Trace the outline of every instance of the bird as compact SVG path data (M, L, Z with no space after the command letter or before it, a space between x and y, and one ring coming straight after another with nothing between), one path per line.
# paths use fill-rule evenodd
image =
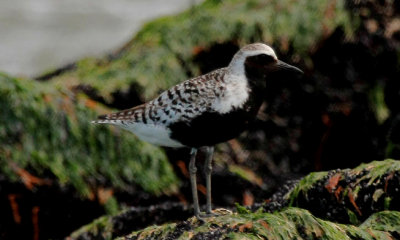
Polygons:
M177 148L190 148L190 154L189 169L194 212L195 217L200 220L215 215L212 210L211 195L211 183L212 161L215 145L232 139L241 134L255 118L263 100L267 82L273 74L280 72L288 72L303 74L301 70L278 59L274 50L265 43L253 43L244 46L235 54L227 67L217 69L203 75L186 80L163 92L153 100L126 110L99 116L97 120L91 122L98 124L111 124L134 133L139 139L159 146ZM195 163L197 153L199 149L205 149L206 212L201 212L198 201L196 177L197 169Z

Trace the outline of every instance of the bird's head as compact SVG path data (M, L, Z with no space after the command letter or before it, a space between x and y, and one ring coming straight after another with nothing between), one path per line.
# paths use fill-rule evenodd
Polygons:
M278 59L273 49L267 45L262 43L254 43L245 46L238 51L233 58L229 66L230 71L235 74L245 74L247 78L253 81L261 80L265 80L269 76L276 73L281 73L285 72L287 73L302 74L303 71Z

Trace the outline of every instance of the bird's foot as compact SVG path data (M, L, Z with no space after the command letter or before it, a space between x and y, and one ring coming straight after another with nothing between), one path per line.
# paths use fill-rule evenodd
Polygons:
M204 223L205 223L205 218L204 220L205 216L204 218L203 213L198 213L196 214L195 215L196 218L199 222Z
M204 218L215 217L216 216L220 216L218 214L211 212L206 212L208 213L204 213L200 214L200 217Z
M221 216L226 215L231 215L234 213L230 210L221 208L219 208L212 211L202 212L198 212L200 213L195 214L195 216L200 222L204 223L206 218Z
M195 216L199 221L204 222L205 222L205 218L215 217L221 215L216 213L210 212L201 212L197 214L195 214Z

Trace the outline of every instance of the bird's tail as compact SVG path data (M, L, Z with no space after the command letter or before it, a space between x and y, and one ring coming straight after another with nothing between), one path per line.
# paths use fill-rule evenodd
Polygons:
M144 113L145 105L140 105L133 108L125 110L118 112L102 115L98 116L98 120L91 121L91 123L98 124L119 124L127 122L133 122L142 121L140 120L144 118Z
M98 119L91 121L91 123L96 124L114 124L119 122L120 121L117 117L112 114L104 114L106 115L102 115L98 116Z

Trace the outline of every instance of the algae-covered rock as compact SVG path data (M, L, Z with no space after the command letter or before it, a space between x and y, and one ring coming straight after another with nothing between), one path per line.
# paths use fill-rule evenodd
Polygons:
M69 239L74 240L108 239L112 239L119 236L123 236L132 232L133 231L142 229L153 224L161 224L170 221L182 221L192 216L192 208L186 205L175 203L166 202L166 203L159 205L153 205L149 207L131 207L114 216L104 216L97 219L91 223L82 227L71 234Z
M381 211L383 212L379 212L372 215L365 221L360 225L360 227L365 228L372 228L377 230L390 232L398 234L396 238L399 238L400 228L400 224L393 224L396 223L400 218L400 212L390 211Z
M169 223L158 226L154 225L138 231L128 234L119 234L112 228L116 226L115 218L105 217L100 218L88 225L83 227L72 234L67 238L71 240L110 239L135 239L139 240L152 239L169 240L178 239L291 239L394 239L400 235L400 212L394 211L385 211L373 214L365 222L358 226L347 224L341 224L323 220L314 216L307 210L296 208L288 208L281 211L270 213L255 212L255 213L248 212L236 213L221 209L214 211L221 215L217 217L208 218L204 224L193 217L177 223ZM130 213L125 212L120 215L125 215Z
M186 79L197 75L202 71L201 66L196 60L200 53L212 46L221 43L234 43L237 49L230 49L230 56L221 55L212 61L221 67L226 66L239 46L248 43L260 41L275 45L281 52L287 52L290 44L295 52L291 54L294 58L301 56L306 57L308 49L320 38L327 35L339 25L344 26L349 30L350 21L347 13L344 9L344 1L309 1L305 0L295 1L286 0L278 1L268 1L256 0L248 1L234 0L224 1L209 0L187 11L175 16L161 18L146 24L138 34L117 53L103 59L85 59L77 62L73 69L51 79L58 86L69 87L84 86L91 95L109 104L114 103L113 93L120 91L129 92L129 88L133 85L142 101L154 97L158 92ZM47 74L49 79L55 74Z
M312 173L302 179L285 195L280 195L281 199L273 198L261 208L252 212L243 207L238 206L238 213L232 213L226 210L216 210L221 216L209 218L203 224L192 217L186 221L149 227L126 235L116 230L116 226L125 225L124 232L128 230L134 231L138 228L132 221L128 225L125 219L131 219L137 217L134 211L126 211L106 220L107 224L104 224L105 219L98 220L93 223L82 228L71 235L71 239L96 239L112 239L116 237L121 239L259 239L393 239L400 236L400 214L399 209L400 196L399 192L400 182L400 161L389 160L377 161L361 165L353 169L338 170L327 172L318 172ZM163 211L154 210L162 215ZM270 207L279 205L280 208Z
M398 226L400 225L400 213L395 211L385 212L386 218L390 218L390 221L384 222L379 222L357 226L340 224L323 220L314 216L307 210L296 208L288 208L282 211L273 213L226 213L221 216L209 218L204 224L192 218L180 223L167 224L160 226L152 226L140 231L139 231L117 239L133 239L137 240L154 239L230 239L337 239L393 239L400 234ZM380 216L371 216L368 222L376 221Z
M13 182L22 181L29 189L33 189L36 185L46 185L57 184L74 186L82 196L91 198L98 193L98 189L111 188L126 191L135 186L139 186L149 193L158 194L174 191L177 187L177 180L163 152L157 148L138 140L133 134L110 127L96 126L89 122L99 114L108 110L82 95L77 95L67 90L57 90L45 83L40 83L27 79L17 79L1 74L0 79L0 162L0 172ZM112 195L112 189L108 196Z
M295 206L307 209L315 215L322 218L344 223L358 223L363 221L371 215L371 214L385 210L400 210L400 161L388 159L383 161L376 161L361 165L353 169L335 170L324 172L318 172L312 173L302 179L293 190L289 192L286 196L289 206ZM268 203L264 206L268 210Z

